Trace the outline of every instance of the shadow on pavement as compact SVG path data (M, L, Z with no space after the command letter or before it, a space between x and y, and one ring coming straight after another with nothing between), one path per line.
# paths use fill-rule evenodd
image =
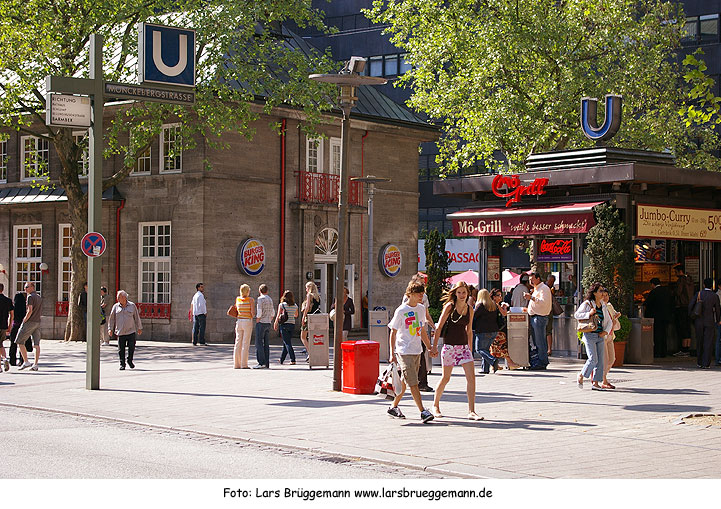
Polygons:
M438 418L427 424L410 421L403 426L451 426L468 427L486 429L501 430L520 429L532 431L553 431L560 427L568 426L583 427L597 427L593 424L563 421L523 420L510 421L500 420L494 420L472 421L465 419L446 416L442 418Z
M614 392L620 392L640 394L678 395L686 395L688 396L697 395L701 396L710 394L708 391L701 391L694 389L678 388L674 389L654 388L629 388L617 388Z
M709 411L712 407L704 406L685 405L663 404L643 404L641 405L629 405L621 407L625 410L645 412L664 413L687 413L704 412Z

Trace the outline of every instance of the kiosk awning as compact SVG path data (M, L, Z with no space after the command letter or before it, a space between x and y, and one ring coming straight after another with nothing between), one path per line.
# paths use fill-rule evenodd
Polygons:
M587 202L538 207L500 208L469 208L447 215L448 219L452 220L454 236L462 237L502 236L517 237L536 235L557 235L585 233L595 224L593 208L605 202Z

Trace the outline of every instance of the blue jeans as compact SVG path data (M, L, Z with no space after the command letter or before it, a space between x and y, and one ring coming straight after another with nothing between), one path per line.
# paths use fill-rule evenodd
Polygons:
M206 314L200 314L198 315L194 315L193 320L193 344L205 344L205 337L204 337L206 325Z
M598 333L584 333L583 338L588 358L583 367L581 372L585 378L590 378L593 373L593 381L599 382L603 381L605 341Z
M531 366L538 368L544 368L549 364L548 353L548 348L546 334L546 329L548 318L547 316L531 315L530 320L531 336L536 347L539 360L538 366Z
M269 355L269 336L271 325L270 323L257 322L255 328L255 339L256 353L258 364L268 367L270 362Z
M292 362L295 362L295 354L292 345L292 336L295 328L295 324L291 323L291 324L286 323L280 325L280 331L283 343L283 347L282 352L280 358L280 363L283 363L287 355L289 355Z
M474 333L474 349L481 357L481 369L485 374L489 373L491 366L498 360L490 354L489 349L497 334L495 331L490 333Z

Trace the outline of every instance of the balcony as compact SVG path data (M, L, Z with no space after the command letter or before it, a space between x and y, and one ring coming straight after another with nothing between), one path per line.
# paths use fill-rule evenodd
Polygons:
M171 304L157 303L136 303L141 318L152 319L170 319Z
M333 174L298 171L298 201L305 203L313 203L334 205L338 203L339 185L339 176ZM348 205L362 206L362 182L349 182Z

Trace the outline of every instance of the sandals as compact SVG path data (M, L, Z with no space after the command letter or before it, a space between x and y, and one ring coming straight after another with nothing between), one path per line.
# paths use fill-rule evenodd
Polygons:
M600 386L604 389L616 389L616 387L610 383L606 382L608 383L604 383Z
M474 412L469 412L468 415L468 419L471 420L476 421L480 421L484 420L484 417L478 415Z
M433 408L432 413L435 418L442 418L443 416L439 409Z
M577 378L577 384L578 388L582 389L583 388L583 384L584 378L582 374L579 374Z

